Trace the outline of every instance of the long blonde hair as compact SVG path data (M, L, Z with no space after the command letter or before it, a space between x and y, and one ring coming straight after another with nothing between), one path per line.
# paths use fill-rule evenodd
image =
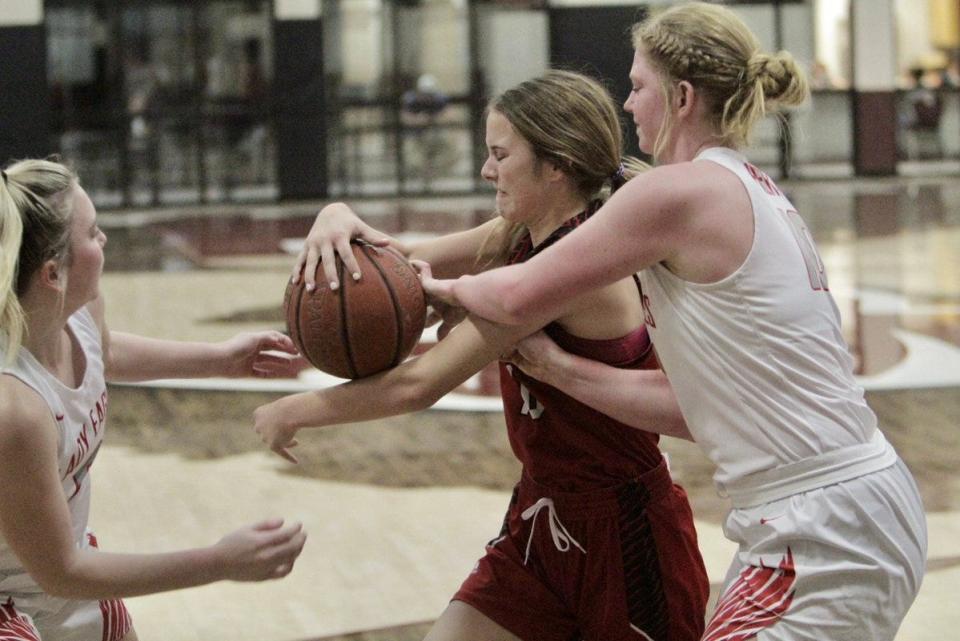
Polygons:
M800 105L809 96L806 75L788 51L769 54L760 51L759 41L737 15L727 8L702 2L693 2L674 6L633 26L632 39L635 49L643 53L660 73L662 91L668 106L673 102L675 84L680 81L688 81L708 99L719 144L734 147L748 144L752 130L758 121L778 108ZM672 113L668 108L654 148L654 157L660 155L667 143L674 125Z
M619 107L605 87L597 81L583 74L564 70L551 70L542 75L514 86L493 99L488 106L488 113L494 111L504 116L518 134L530 144L537 160L555 164L570 177L581 197L587 202L605 198L623 182L646 167L634 158L623 158L623 137ZM488 263L504 260L510 249L524 232L524 226L502 221L491 233L481 247L478 260L489 257Z
M24 314L20 301L29 284L30 279L45 261L52 259L66 261L68 257L72 200L68 196L77 183L77 177L68 167L56 161L31 159L13 163L3 170L0 182L0 339L7 363L14 360L22 344L26 330Z

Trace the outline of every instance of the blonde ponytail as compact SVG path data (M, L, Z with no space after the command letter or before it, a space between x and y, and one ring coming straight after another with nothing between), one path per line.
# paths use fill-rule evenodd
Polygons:
M22 343L24 331L24 315L15 289L19 256L23 227L19 212L8 188L8 176L4 170L0 187L0 341L4 341L0 346L5 356L5 365L9 365L16 356Z
M51 259L66 260L68 256L72 200L69 196L77 183L77 177L67 166L52 160L25 160L14 163L1 171L0 190L0 345L8 365L16 357L28 329L20 300L26 292L31 278L44 262Z

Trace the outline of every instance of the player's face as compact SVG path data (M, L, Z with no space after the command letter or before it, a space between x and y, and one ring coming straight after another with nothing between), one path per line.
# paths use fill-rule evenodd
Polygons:
M486 123L486 141L488 155L480 174L497 188L496 203L498 213L511 222L527 223L538 210L545 188L545 182L541 176L540 165L529 142L517 133L506 117L492 109L488 115Z
M67 267L67 306L79 308L99 295L99 284L104 262L103 248L106 242L106 236L96 224L96 211L89 197L78 184L72 191L73 208L70 237L70 249Z
M639 149L648 154L652 154L664 119L664 99L658 74L640 50L636 50L632 67L630 71L631 91L624 105L624 109L631 114L639 141Z

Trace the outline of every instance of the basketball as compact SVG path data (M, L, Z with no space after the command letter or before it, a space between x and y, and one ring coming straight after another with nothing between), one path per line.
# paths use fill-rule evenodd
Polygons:
M352 248L363 275L358 282L345 273L342 261L337 257L337 270L340 288L334 291L325 283L319 265L317 287L313 292L306 291L304 278L288 285L283 302L288 333L303 356L317 369L338 377L353 379L366 377L398 365L413 350L424 328L426 309L425 298L416 272L406 259L393 249L376 247L365 243L354 242Z

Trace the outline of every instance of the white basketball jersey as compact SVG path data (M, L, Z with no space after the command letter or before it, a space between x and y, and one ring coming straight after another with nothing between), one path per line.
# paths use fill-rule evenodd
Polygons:
M742 182L752 202L754 222L753 246L744 262L734 273L714 284L696 284L680 279L660 263L640 273L651 332L658 355L673 386L692 435L717 467L715 480L721 488L754 474L846 447L871 442L877 422L852 374L853 362L841 333L839 312L829 290L823 267L809 233L795 208L769 178L732 149L710 148L696 157L698 162L715 162L732 171Z
M85 357L85 368L82 383L76 388L68 388L39 363L27 349L22 348L11 366L0 366L2 373L14 376L36 391L46 402L59 429L58 468L71 516L74 541L78 547L87 547L85 533L89 514L90 496L90 480L89 471L103 438L107 398L100 330L90 313L84 308L75 313L68 321L68 327L76 339ZM41 592L39 586L31 579L4 540L0 537L0 594Z

